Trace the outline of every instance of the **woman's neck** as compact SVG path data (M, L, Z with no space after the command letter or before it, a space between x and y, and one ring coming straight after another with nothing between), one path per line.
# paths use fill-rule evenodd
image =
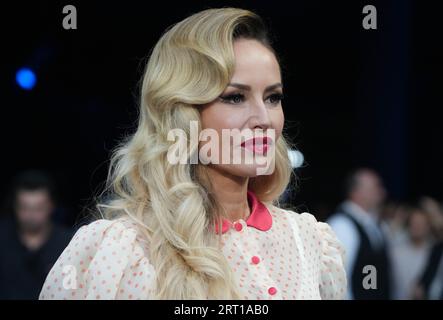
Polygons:
M250 213L250 210L247 197L248 184L249 178L236 176L224 172L212 166L207 166L206 170L214 192L214 196L217 202L225 211L229 220L233 222L240 219L246 220Z

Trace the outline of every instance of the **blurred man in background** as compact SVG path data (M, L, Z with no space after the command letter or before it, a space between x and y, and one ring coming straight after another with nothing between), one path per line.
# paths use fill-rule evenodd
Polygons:
M419 300L443 300L443 241L438 241L432 248L423 273L415 289L413 298Z
M12 217L4 219L0 222L0 299L37 299L40 291L48 272L71 238L71 234L68 230L53 223L51 217L55 207L53 182L45 173L37 171L27 171L16 177L12 189Z
M418 282L414 291L414 298L417 299L443 300L443 207L435 200L429 197L423 197L420 202L421 208L428 213L431 221L431 227L433 234L434 244L431 250L423 272Z
M413 299L414 292L414 288L423 272L427 262L431 248L433 244L433 239L431 231L431 221L428 213L419 206L414 206L409 209L409 213L406 222L406 236L403 240L396 243L391 243L391 259L393 267L393 293L395 299Z
M390 264L386 240L379 222L379 210L385 198L386 193L381 180L377 173L370 169L362 168L350 173L345 182L345 189L346 199L328 221L337 236L344 246L346 251L345 265L348 278L348 299L391 299L391 279ZM368 276L376 276L375 288L371 282L371 288L365 288L364 283ZM371 273L374 269L365 270L366 265L375 267L376 274Z

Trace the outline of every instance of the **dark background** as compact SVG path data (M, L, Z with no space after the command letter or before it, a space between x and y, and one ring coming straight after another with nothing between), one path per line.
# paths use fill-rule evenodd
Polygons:
M443 7L436 2L425 1L395 0L391 1L182 1L178 2L162 1L155 3L148 1L19 1L1 4L0 23L1 43L0 82L2 157L0 194L6 196L12 177L22 170L32 168L44 169L53 174L59 186L60 204L74 218L100 189L106 177L110 152L120 138L134 130L137 116L138 84L149 52L166 28L195 12L211 7L234 6L254 10L266 20L275 36L277 50L282 58L284 67L285 98L284 105L288 134L305 157L304 167L297 170L299 181L293 204L320 215L329 213L341 199L341 186L344 175L356 166L370 166L382 174L391 199L411 200L425 194L443 200L442 97L443 51L441 14ZM38 81L33 91L20 90L15 81L15 73L22 65L36 69ZM378 30L364 30L362 26L362 7L367 4L375 5L378 13ZM64 30L62 8L69 4L76 5L78 16L78 30Z

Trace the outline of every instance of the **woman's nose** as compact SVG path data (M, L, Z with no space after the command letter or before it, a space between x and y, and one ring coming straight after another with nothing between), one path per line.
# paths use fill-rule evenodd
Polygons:
M259 128L266 129L270 127L271 125L271 120L269 115L269 111L266 105L263 101L256 101L252 104L251 109L251 127L254 128Z

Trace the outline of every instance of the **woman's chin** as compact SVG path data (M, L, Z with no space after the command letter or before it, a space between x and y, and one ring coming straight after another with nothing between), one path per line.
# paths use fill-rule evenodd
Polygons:
M259 164L241 164L237 165L230 165L224 168L227 171L232 175L251 178L256 177L262 175L269 175L273 173L273 168L270 168L270 166Z

